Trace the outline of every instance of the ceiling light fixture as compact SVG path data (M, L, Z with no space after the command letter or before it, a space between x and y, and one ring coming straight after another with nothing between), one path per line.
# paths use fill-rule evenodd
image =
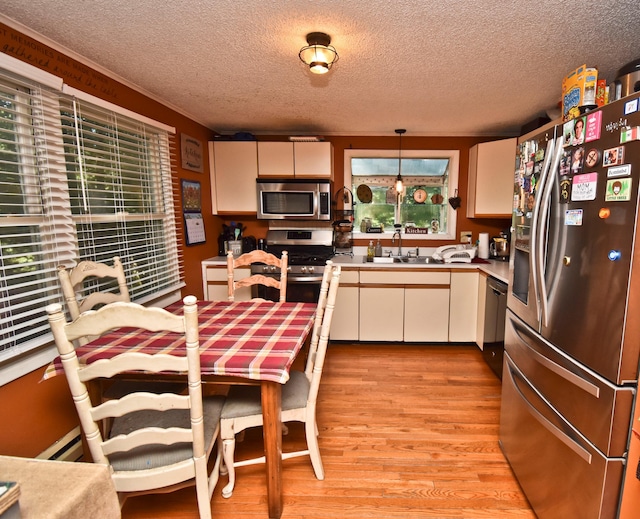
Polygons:
M328 72L332 66L339 58L338 54L335 48L330 45L331 37L324 33L318 32L307 33L306 38L308 45L302 48L299 53L301 61L308 65L311 72L317 74L324 74Z
M402 143L401 139L403 134L406 133L406 129L396 129L395 131L399 136L399 159L398 174L396 180L395 186L396 192L399 196L403 190L403 182L401 174L401 163Z

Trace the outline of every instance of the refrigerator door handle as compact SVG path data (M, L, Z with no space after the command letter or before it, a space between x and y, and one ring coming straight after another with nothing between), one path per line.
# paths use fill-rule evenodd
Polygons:
M559 429L537 410L529 401L521 390L516 379L526 380L524 376L516 366L507 358L507 366L515 389L533 417L546 429L553 435L583 459L586 463L591 464L592 460L592 454L577 443L570 437L564 433Z
M557 174L561 158L563 153L564 135L560 135L555 142L555 151L553 155L553 161L551 165L543 176L541 183L541 206L535 226L537 228L537 241L535 245L535 260L537 267L533 277L538 278L540 307L541 313L540 317L543 326L547 327L548 311L548 293L545 278L545 270L544 257L545 253L544 244L543 223L549 213L550 203L554 180Z
M536 196L531 221L531 226L529 264L533 282L534 300L536 304L538 322L540 322L541 316L541 311L538 303L539 299L539 285L538 264L536 256L536 251L541 245L542 241L540 235L539 223L541 212L542 196ZM538 187L543 186L547 178L554 149L555 140L548 141L541 175Z
M600 388L558 364L542 354L532 347L527 338L521 331L518 326L513 326L515 332L519 340L533 359L543 366L559 376L563 378L573 385L581 389L596 398L600 398Z

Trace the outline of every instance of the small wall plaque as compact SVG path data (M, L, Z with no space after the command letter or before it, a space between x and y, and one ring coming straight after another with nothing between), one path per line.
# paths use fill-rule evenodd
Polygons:
M182 168L201 173L203 172L203 161L202 142L183 133L181 135L181 154Z

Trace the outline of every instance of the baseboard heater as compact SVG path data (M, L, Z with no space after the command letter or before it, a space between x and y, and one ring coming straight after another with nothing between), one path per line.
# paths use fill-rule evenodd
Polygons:
M74 462L79 460L83 454L80 427L78 426L66 434L42 452L35 458L39 459L43 459L61 461L67 461Z

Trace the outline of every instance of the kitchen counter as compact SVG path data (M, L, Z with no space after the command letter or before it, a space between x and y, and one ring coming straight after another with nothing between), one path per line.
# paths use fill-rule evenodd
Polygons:
M444 268L454 270L478 270L487 274L503 282L508 283L509 262L505 261L491 260L485 260L489 263L432 263L428 264L422 263L382 263L366 262L364 256L358 255L352 256L335 256L333 259L334 263L347 267L351 266L360 269L382 269L387 270L391 269L395 270L414 269L440 269Z
M434 264L414 263L410 264L404 263L380 263L366 262L364 256L360 255L349 256L343 255L338 255L333 258L334 263L339 264L347 268L351 267L359 269L382 269L387 270L391 269L395 270L416 269L440 269L444 268L454 270L478 270L503 282L508 283L508 275L509 265L508 261L488 260L488 263L450 263ZM222 256L216 256L203 261L203 265L216 266L226 266L226 257Z

